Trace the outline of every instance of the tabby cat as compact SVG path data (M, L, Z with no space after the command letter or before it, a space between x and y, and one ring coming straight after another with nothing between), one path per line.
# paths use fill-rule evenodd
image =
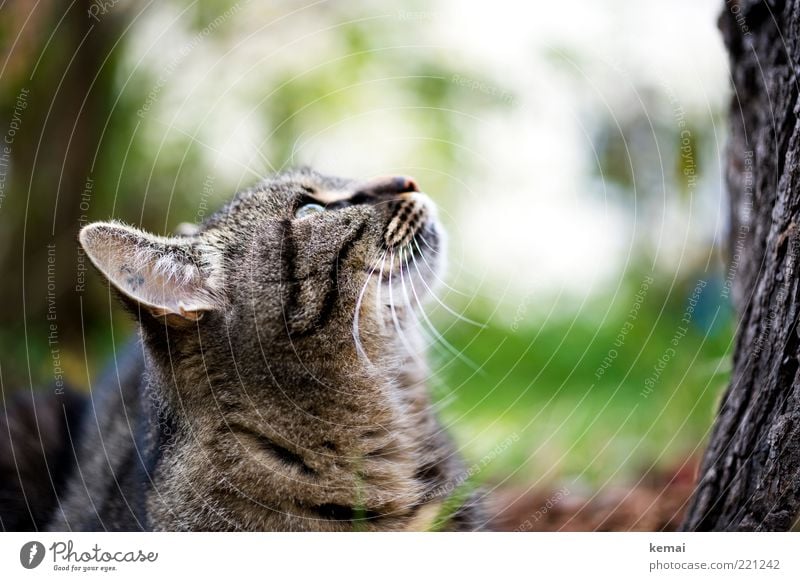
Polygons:
M50 515L28 516L17 501L17 522L9 503L0 512L4 525L59 530L184 530L329 531L477 530L483 521L479 492L464 489L465 471L454 448L434 415L425 384L427 374L417 320L422 303L441 274L444 239L433 202L407 177L359 181L323 176L308 169L279 174L242 193L202 224L171 238L155 236L116 222L91 223L80 232L80 242L87 256L139 322L140 340L117 356L117 364L93 391L80 419L56 428L76 446L61 444L71 466L54 492ZM25 427L9 429L19 442Z

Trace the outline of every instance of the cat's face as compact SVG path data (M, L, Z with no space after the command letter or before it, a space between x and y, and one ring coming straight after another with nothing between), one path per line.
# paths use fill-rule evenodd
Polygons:
M401 334L411 312L415 311L437 281L442 263L442 235L432 201L408 178L399 177L360 181L326 177L307 170L278 175L237 196L226 206L197 228L185 228L182 236L171 238L156 237L116 223L94 223L81 231L80 241L94 264L116 288L128 304L178 330L222 321L228 327L252 323L263 341L299 343L308 338L323 336L329 341L350 342L360 349L372 339Z

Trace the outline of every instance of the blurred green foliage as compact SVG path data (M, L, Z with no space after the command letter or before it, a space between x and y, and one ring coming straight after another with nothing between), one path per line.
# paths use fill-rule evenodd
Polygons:
M732 346L732 312L721 292L718 272L698 272L693 280L675 281L672 273L649 273L634 268L627 273L616 296L598 295L576 315L554 317L547 321L523 319L510 325L490 322L482 330L440 312L445 338L480 369L439 349L437 394L444 403L445 418L467 448L469 460L482 468L476 478L491 483L510 479L518 484L573 478L597 484L616 479L630 480L651 469L672 469L692 455L700 455L720 391L727 384ZM482 322L493 307L488 297L463 313L472 319ZM688 324L682 323L698 280L707 282ZM630 318L639 292L644 297L635 319ZM515 441L499 454L492 450L510 437ZM642 281L652 277L653 284L642 294ZM674 353L666 351L678 335Z

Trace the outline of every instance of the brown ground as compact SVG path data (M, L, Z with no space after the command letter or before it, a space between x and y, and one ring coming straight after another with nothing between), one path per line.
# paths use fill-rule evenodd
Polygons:
M489 525L492 530L503 531L672 531L677 530L691 494L697 467L696 461L687 461L678 469L647 474L638 485L630 487L611 486L599 491L581 491L560 487L528 491L523 488L499 488L490 495L493 517Z

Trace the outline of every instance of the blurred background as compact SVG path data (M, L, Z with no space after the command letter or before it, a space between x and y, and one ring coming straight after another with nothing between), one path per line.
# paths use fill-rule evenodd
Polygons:
M88 221L115 218L161 234L208 216L237 191L271 173L294 165L310 165L323 172L360 178L389 173L410 174L439 203L450 238L450 271L428 311L433 390L445 423L457 439L474 479L513 503L528 498L519 530L539 529L538 512L623 489L622 502L644 486L656 491L641 503L656 505L675 481L689 483L728 373L734 326L724 250L727 208L721 181L729 93L726 57L716 26L719 0L678 0L667 5L624 0L510 2L308 2L83 0L72 2L6 0L0 8L0 329L0 380L4 394L66 382L85 390L134 329L77 249L76 232Z

